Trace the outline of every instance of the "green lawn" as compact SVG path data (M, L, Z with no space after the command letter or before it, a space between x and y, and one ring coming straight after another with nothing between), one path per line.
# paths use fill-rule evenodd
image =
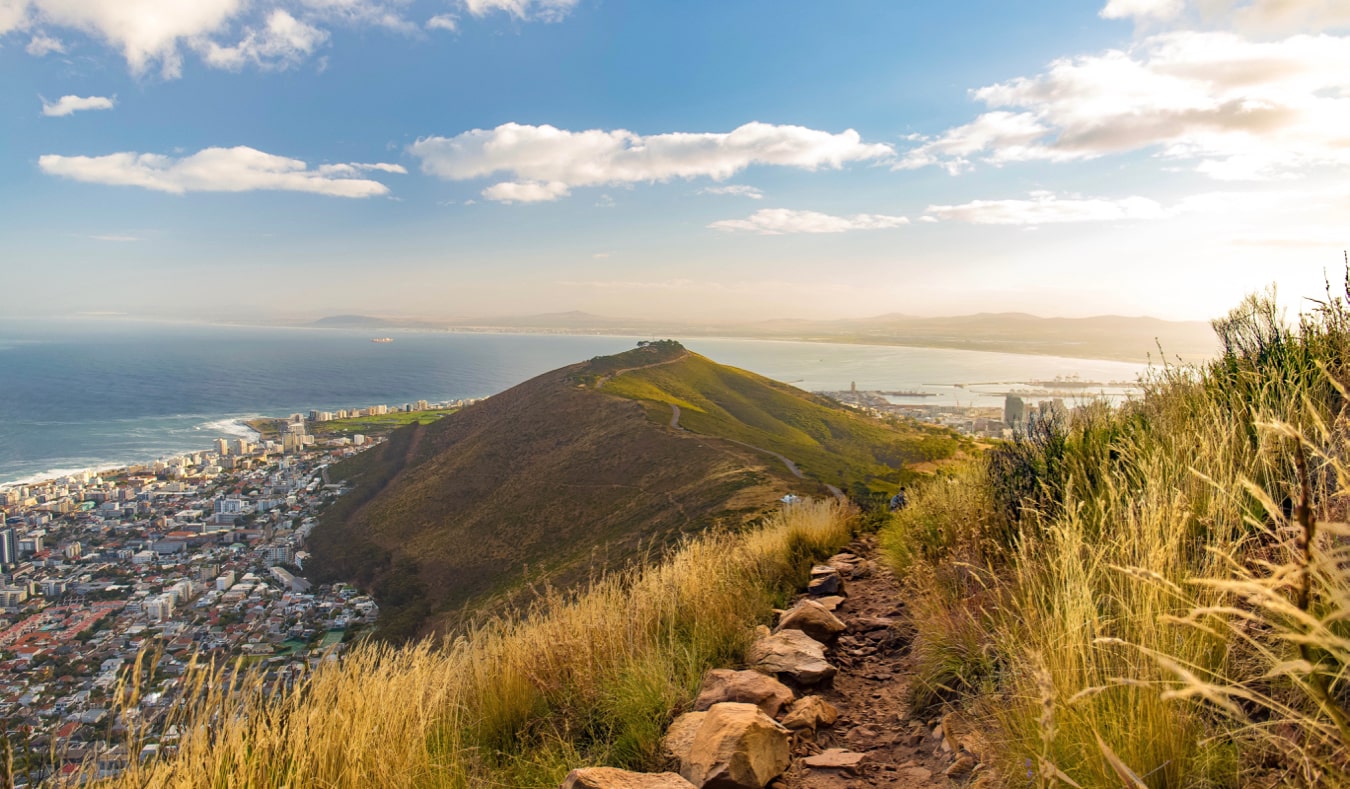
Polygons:
M444 409L409 412L393 412L383 415L359 417L333 420L328 422L308 422L309 430L318 437L330 437L357 434L383 434L412 423L429 424L457 411L459 409Z

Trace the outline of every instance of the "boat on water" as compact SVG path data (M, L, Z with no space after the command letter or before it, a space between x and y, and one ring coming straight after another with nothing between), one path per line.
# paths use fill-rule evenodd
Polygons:
M379 344L392 343L394 338L389 337L380 337L376 338L372 338L371 341L373 343L381 343Z

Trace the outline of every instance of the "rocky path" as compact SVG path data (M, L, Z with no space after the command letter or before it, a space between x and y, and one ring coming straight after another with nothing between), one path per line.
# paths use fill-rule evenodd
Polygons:
M814 735L798 735L793 747L793 762L786 773L769 786L778 789L860 789L864 787L895 787L906 789L965 786L973 782L974 757L956 756L963 746L937 732L943 720L913 720L906 700L910 683L908 617L902 601L902 590L892 573L877 560L874 535L855 541L847 550L859 558L852 570L842 569L847 596L833 612L847 627L826 653L839 670L830 687L813 690L840 713L833 726L818 728ZM855 768L812 766L840 760L832 748L863 756ZM954 718L946 719L949 726L960 728Z
M706 674L692 709L672 722L661 745L672 772L641 774L606 768L584 768L571 772L561 789L868 789L949 789L992 786L992 777L980 764L978 755L986 751L976 733L955 714L915 716L907 704L912 676L909 654L911 628L897 579L878 562L874 535L855 540L846 551L813 568L809 588L789 610L780 612L776 629L761 628L747 654L747 670L715 669Z

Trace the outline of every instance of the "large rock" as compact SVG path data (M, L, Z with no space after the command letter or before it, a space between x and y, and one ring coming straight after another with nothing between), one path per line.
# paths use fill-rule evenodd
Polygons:
M786 674L803 685L811 685L833 678L837 669L824 659L824 645L799 630L785 630L753 642L748 652L749 663L756 669L772 673Z
M821 726L831 726L838 718L838 709L820 697L812 695L804 697L793 704L780 723L791 730L806 729L815 730Z
M776 718L784 707L794 701L795 696L791 690L774 678L755 671L738 671L726 669L713 669L706 673L694 705L694 710L706 710L715 704L725 702L738 702L754 704L770 717Z
M825 642L831 641L846 629L846 625L819 602L805 598L783 615L778 624L775 633L787 630L800 630L815 640Z
M684 714L675 719L668 728L661 744L662 753L671 763L679 765L687 761L695 736L707 715L707 711L698 711Z
M789 732L753 704L724 702L712 706L707 712L694 738L686 759L681 762L680 775L702 789L761 789L786 769L790 763Z
M680 775L673 773L646 774L636 773L608 767L579 768L570 772L559 789L697 789Z

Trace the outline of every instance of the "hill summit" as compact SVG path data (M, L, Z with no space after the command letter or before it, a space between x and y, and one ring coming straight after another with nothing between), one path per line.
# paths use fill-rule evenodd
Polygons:
M594 574L624 566L689 534L715 526L736 528L759 517L787 493L822 496L851 487L891 487L900 482L904 463L949 456L957 443L945 430L873 421L823 398L707 359L672 341L657 341L543 374L430 425L411 425L394 432L387 443L329 469L331 479L348 482L352 490L329 509L311 538L313 575L318 581L349 580L371 589L382 606L381 634L397 640L453 624L470 611L523 599L528 586L572 587Z

